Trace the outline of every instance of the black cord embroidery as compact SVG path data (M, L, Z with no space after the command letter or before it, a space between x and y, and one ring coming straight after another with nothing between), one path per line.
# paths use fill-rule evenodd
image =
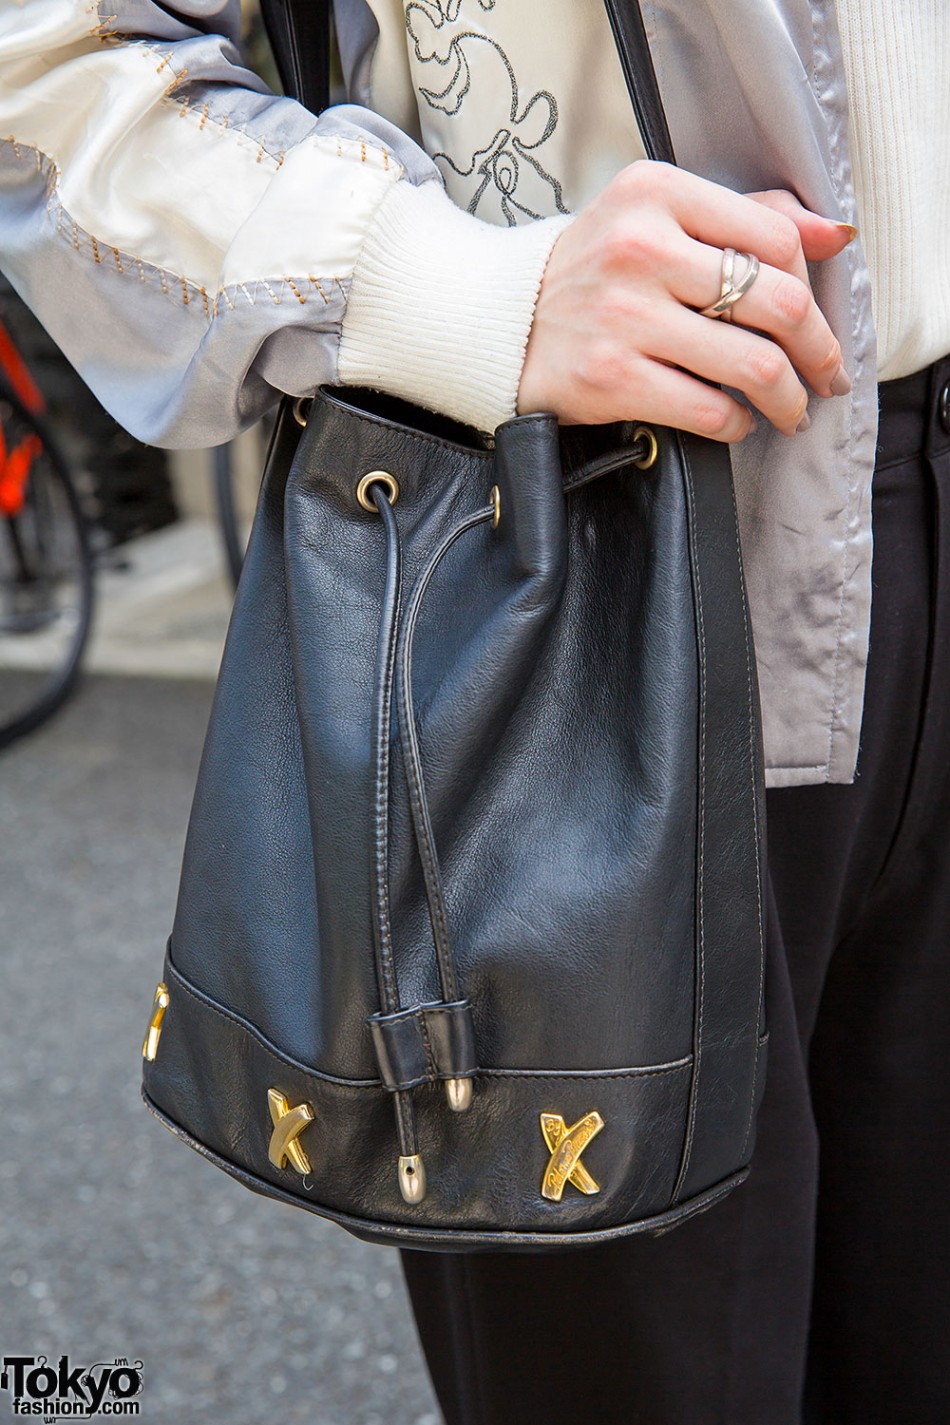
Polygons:
M556 212L567 213L560 181L543 166L536 152L550 139L558 124L558 108L554 95L541 89L519 108L519 88L513 66L499 42L476 30L452 30L467 0L411 0L405 11L407 29L419 65L431 66L440 79L431 87L417 86L421 97L429 107L452 118L475 87L483 112L498 115L492 138L465 160L441 150L433 154L434 161L444 164L456 177L473 180L467 211L490 218L493 202L509 227L517 224L519 214L532 220ZM493 11L498 0L476 0L482 11Z

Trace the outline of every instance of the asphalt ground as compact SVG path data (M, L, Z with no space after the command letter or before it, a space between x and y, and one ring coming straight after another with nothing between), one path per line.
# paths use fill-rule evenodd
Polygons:
M183 1145L149 1114L140 1100L141 1045L173 910L184 830L212 687L210 681L94 676L57 720L0 758L0 1355L68 1357L70 1368L125 1358L143 1363L140 1419L153 1425L263 1425L270 1421L317 1425L439 1425L394 1249L367 1245L303 1211L257 1197ZM0 1390L0 1419L13 1418L9 1392Z

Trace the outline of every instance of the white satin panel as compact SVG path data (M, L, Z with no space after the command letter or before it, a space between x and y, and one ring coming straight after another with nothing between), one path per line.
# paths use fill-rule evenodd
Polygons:
M51 68L34 62L4 68L0 86L0 123L19 145L34 148L54 162L58 173L53 203L61 203L72 222L96 239L99 257L105 249L136 258L212 295L222 287L270 279L343 278L350 274L373 211L403 170L383 146L351 139L308 137L285 153L205 115L203 106L189 102L186 88L176 97L176 73L187 69L188 43L177 46L174 66L158 48L141 43L105 47L93 40ZM34 9L63 10L60 0L38 0Z

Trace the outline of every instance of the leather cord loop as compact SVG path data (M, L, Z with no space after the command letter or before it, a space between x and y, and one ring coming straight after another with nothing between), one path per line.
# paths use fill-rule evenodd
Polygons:
M455 965L450 943L441 875L425 788L412 688L412 662L414 638L422 603L432 578L442 560L459 537L492 517L493 506L474 513L454 528L432 554L417 579L409 598L399 640L398 673L398 718L408 784L414 833L422 864L442 992L446 1001L456 1001L460 995Z
M406 1089L438 1077L451 1078L473 1074L475 1062L468 1003L460 1001L458 978L450 941L441 876L426 792L412 694L412 649L419 612L432 577L448 550L464 533L492 519L493 505L478 510L455 526L430 555L413 586L404 618L402 614L400 536L389 488L377 480L365 491L381 517L387 549L386 579L380 618L375 695L373 824L374 828L374 946L383 1014L369 1017L374 1044L384 1083L394 1092L402 1155L416 1153L414 1121ZM405 764L414 834L422 866L440 983L446 1004L401 1011L392 935L389 897L390 751L394 683L397 687L397 723ZM424 1073L407 1070L403 1061L426 1049ZM432 1061L431 1044L440 1040L444 1043L441 1056ZM468 1028L458 1028L461 1019Z
M390 740L393 674L401 599L401 549L398 530L391 505L382 486L377 483L369 490L380 515L386 541L386 576L382 605L375 680L374 773L373 823L374 827L373 896L375 911L373 919L374 952L381 1001L387 1013L396 1013L400 1006L394 961L389 898L388 854L389 850ZM401 1156L410 1157L417 1153L414 1113L407 1094L396 1092L394 1101Z

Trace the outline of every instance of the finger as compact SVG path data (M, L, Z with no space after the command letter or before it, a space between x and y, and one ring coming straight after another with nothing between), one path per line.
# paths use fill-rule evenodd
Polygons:
M805 258L809 261L822 261L837 255L857 236L857 229L851 224L826 218L807 209L792 192L782 189L746 194L753 200L790 218L798 228Z
M839 376L842 366L840 345L807 286L795 276L763 263L752 285L730 309L733 323L763 332L780 345L792 364L814 391L824 397L843 393ZM699 309L709 304L709 295L720 279L722 256L720 250L686 238L671 249L669 291L684 305ZM737 275L744 270L737 262Z
M664 203L687 234L704 243L722 249L729 246L756 254L761 261L803 279L804 254L798 225L786 214L685 170L655 163L639 182L652 184L655 198Z
M655 325L655 345L649 354L674 362L699 376L741 391L762 414L786 435L794 434L806 415L808 394L783 350L775 342L739 327L706 318L683 307L671 305L663 322Z
M744 406L717 386L707 384L690 374L660 360L640 359L633 366L629 383L629 408L613 418L641 420L686 431L725 443L743 440L755 427L755 420Z

